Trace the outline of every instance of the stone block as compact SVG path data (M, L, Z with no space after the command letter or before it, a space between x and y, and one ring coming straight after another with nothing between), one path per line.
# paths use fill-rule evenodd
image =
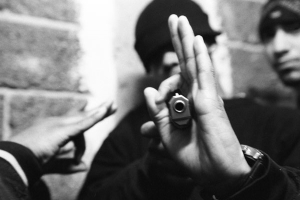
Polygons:
M70 31L49 29L41 27L29 26L25 25L2 22L0 24L0 80L0 86L13 88L32 89L41 89L62 91L79 91L79 86L80 78L78 70L78 61L81 55L79 40L76 33Z
M10 127L13 134L25 129L31 126L36 120L40 118L44 118L54 116L60 116L65 114L69 111L73 109L77 110L85 105L86 99L82 97L71 97L73 96L53 97L42 96L28 95L16 94L12 95L10 103Z
M138 104L144 99L143 93L143 89L144 83L141 82L145 74L145 69L143 65L134 48L134 44L135 40L134 36L134 32L137 20L140 14L145 7L149 4L150 0L130 0L130 2L122 0L116 0L116 13L116 24L114 32L115 34L115 40L119 42L113 42L113 50L115 59L115 63L118 79L118 110L117 114L119 120L131 109Z
M78 6L75 2L74 0L18 0L1 0L0 3L0 9L3 10L9 11L14 13L26 15L39 17L57 20L61 21L76 22L78 21Z
M252 43L259 43L258 33L257 35L257 29L260 13L261 8L263 4L262 2L254 1L229 0L228 0L220 0L219 7L220 13L223 20L223 24L224 30L227 34L230 40L237 40Z
M5 115L4 110L4 100L5 96L1 94L0 95L0 140L2 140L4 134L4 130L3 126L5 118L4 115Z

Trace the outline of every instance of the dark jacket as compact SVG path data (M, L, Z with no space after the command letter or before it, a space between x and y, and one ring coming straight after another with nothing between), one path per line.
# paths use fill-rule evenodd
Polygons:
M29 190L22 180L19 175L9 162L2 158L0 158L0 200L29 200L31 199ZM5 151L13 155L16 159L23 170L28 180L29 185L33 185L41 178L42 172L41 166L34 154L30 150L23 146L12 142L0 142L0 149Z
M80 194L79 199L120 200L144 200L153 199L157 200L161 199L166 200L170 199L174 200L187 199L201 199L200 195L201 191L195 186L191 180L181 178L163 177L161 174L164 169L157 169L157 166L151 164L151 154L148 150L148 139L141 137L140 128L143 123L150 120L147 111L146 105L142 105L128 114L110 134L97 153L93 161L85 183ZM247 99L235 99L233 100L224 100L225 108L233 128L241 144L245 144L256 148L266 153L263 173L249 184L241 189L229 199L281 199L295 199L299 192L300 179L299 175L300 163L300 112L285 108L277 108L258 105L252 101Z

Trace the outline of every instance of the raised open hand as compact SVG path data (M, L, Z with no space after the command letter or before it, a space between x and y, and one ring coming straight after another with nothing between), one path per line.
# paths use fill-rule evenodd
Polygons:
M116 108L114 107L112 102L107 102L89 111L73 112L65 116L55 117L39 120L31 127L15 135L8 140L18 143L28 148L37 156L44 168L44 173L71 173L86 170L86 166L82 163L81 159L85 149L85 142L83 134L84 132L106 117L115 112ZM71 158L60 158L56 156L62 152L62 148L70 141L73 142L75 150L74 156Z
M251 170L244 157L239 143L231 126L223 106L223 101L219 96L216 88L216 84L214 76L214 70L205 44L201 36L195 37L186 17L182 16L179 18L175 15L171 15L169 19L169 26L173 44L175 50L179 60L182 73L171 77L163 82L160 86L158 91L152 88L145 89L145 95L150 114L156 126L156 129L149 123L144 125L142 130L144 134L153 135L158 131L164 146L173 158L175 160L187 170L195 181L209 191L222 196L239 184L243 179ZM181 89L189 98L191 102L191 108L193 115L193 123L191 127L183 129L179 129L173 126L169 118L169 111L165 101L169 93L177 89Z

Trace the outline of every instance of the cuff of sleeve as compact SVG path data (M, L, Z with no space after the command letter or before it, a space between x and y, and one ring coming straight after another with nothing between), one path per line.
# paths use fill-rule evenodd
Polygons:
M1 141L0 144L0 149L5 151L13 155L18 162L21 167L26 175L29 185L33 185L37 180L39 180L43 173L41 164L40 164L38 160L31 150L19 144L13 142L5 141Z
M246 155L245 156L245 157L248 163L251 167L251 171L250 172L244 179L241 183L243 183L235 188L231 189L227 195L221 197L213 195L209 193L204 190L201 191L201 196L206 200L217 200L230 199L238 193L243 190L257 180L264 176L268 168L265 156L262 156L260 159L256 160Z
M242 200L265 199L279 200L286 199L294 199L296 194L298 196L298 188L299 174L292 170L288 168L284 168L276 164L269 156L264 153L264 158L261 164L257 164L253 166L247 184L244 184L242 188L229 197L224 199L229 200L237 200L244 199ZM222 200L210 195L210 196L204 193L200 193L204 199L215 199Z
M273 161L267 154L263 153L264 154L264 158L261 165L257 166L259 168L265 168L261 170L256 169L256 173L261 173L257 176L255 175L253 179L246 184L242 189L231 196L228 200L236 200L241 199L245 200L260 199L270 199L274 200L289 199L294 199L296 194L298 194L298 183L294 180L299 179L299 175L293 171L291 171L286 168L280 166Z

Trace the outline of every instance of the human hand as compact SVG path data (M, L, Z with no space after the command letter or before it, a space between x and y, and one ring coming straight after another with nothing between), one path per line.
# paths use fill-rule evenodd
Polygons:
M151 172L150 176L155 177L165 184L177 186L184 185L191 185L193 182L188 175L185 170L174 161L163 145L160 139L157 135L158 131L152 121L151 121L146 124L142 126L142 129L149 126L154 128L157 132L153 135L147 134L143 135L150 139L148 150L147 160L147 164ZM142 134L143 133L148 131L142 130Z
M171 77L163 82L160 86L158 91L152 88L146 88L144 92L151 117L159 131L159 135L164 146L173 158L175 160L188 171L193 179L207 190L216 194L222 196L231 189L240 184L251 169L245 159L238 141L225 112L222 100L217 93L216 84L214 77L214 70L204 42L201 36L195 37L186 17L181 16L179 19L176 15L171 15L169 19L169 24L173 45L179 60L181 71L182 73ZM165 101L169 93L179 88L184 91L190 100L193 117L193 123L191 127L183 129L179 129L173 126L169 118L169 111ZM144 125L143 130L144 135L154 134L155 130L152 125Z
M89 111L74 112L74 111L64 116L56 117L52 117L36 121L34 125L27 129L11 137L9 140L20 144L30 149L40 161L43 167L45 173L72 173L86 170L86 166L81 160L82 157L85 150L85 142L83 133L90 128L106 117L114 113L116 109L112 102L107 102ZM60 158L59 155L66 150L71 150L74 146L75 152L72 158ZM65 148L67 142L69 147ZM70 142L75 144L70 146Z

